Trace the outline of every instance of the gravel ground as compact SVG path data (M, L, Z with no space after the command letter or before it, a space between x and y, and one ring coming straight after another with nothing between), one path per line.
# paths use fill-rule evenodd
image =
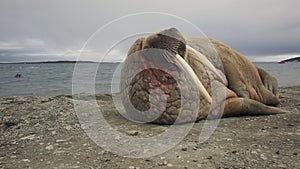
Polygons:
M212 136L205 142L200 144L198 140L201 129L205 121L196 122L189 133L178 145L162 154L147 158L131 158L119 156L104 150L92 141L82 129L75 112L72 97L68 96L45 97L31 96L17 96L0 99L0 168L123 168L132 169L155 168L179 168L183 169L198 168L300 168L300 97L300 86L280 88L282 102L281 107L291 113L268 116L235 117L222 119ZM117 113L112 103L110 95L100 95L96 97L99 105L104 111L104 117L112 127L132 137L151 137L166 130L169 126L165 125L139 124L130 122Z

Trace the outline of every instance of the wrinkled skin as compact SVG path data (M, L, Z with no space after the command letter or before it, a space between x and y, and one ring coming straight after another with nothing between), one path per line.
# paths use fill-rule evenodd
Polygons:
M257 67L257 69L259 73L261 79L265 87L276 96L278 96L278 84L277 79L269 74L264 69Z
M138 39L130 48L122 69L121 78L121 97L128 116L133 119L142 122L149 122L163 124L182 123L195 121L208 118L212 119L216 118L234 116L284 113L286 111L273 107L280 103L277 94L277 80L261 68L256 68L247 58L224 44L216 40L204 38L185 38L176 28L171 28L149 36ZM164 50L164 52L148 52L152 49ZM160 70L161 67L167 70Z

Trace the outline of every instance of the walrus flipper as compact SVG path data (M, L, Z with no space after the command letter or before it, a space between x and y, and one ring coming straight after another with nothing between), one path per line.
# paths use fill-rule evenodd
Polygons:
M278 83L276 78L271 75L266 71L263 69L259 67L256 67L259 73L259 75L265 87L276 96L278 96Z
M225 107L223 115L223 117L239 116L248 115L265 115L280 114L287 113L287 111L274 107L269 106L265 105L264 104L254 100L246 98L234 97L236 98L230 98L226 100Z

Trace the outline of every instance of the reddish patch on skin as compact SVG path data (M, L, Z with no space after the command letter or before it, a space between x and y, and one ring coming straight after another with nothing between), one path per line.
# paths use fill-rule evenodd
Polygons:
M149 83L150 86L154 88L158 88L165 89L174 85L174 83L168 83L167 81L163 82L162 83L161 79L156 75L158 71L162 76L163 77L165 77L169 75L169 73L163 71L158 69L157 69L150 68L146 70L150 73L150 74L154 76L155 79L151 79ZM153 72L156 71L156 73Z
M152 76L156 78L155 79L151 79L149 80L151 81L147 82L151 88L159 88L163 90L168 88L174 86L174 83L168 83L167 81L163 82L159 78L154 72L155 71L160 72L158 73L162 75L162 77L171 77L172 79L172 76L168 73L162 70L157 69L153 68L150 68L152 67L148 65L155 65L155 63L151 60L147 60L142 53L143 42L140 42L138 49L139 53L139 57L142 65L149 74L154 75Z
M237 98L238 97L236 93L231 90L227 88L226 91L226 100L232 98Z
M179 99L180 95L180 90L178 86L178 84L174 78L173 75L178 75L178 71L179 71L178 67L174 64L167 62L165 63L160 61L160 59L155 56L151 57L151 56L146 57L143 53L143 42L139 42L141 43L137 46L138 58L140 62L140 66L144 68L145 69L141 72L143 77L143 85L141 85L141 90L146 93L149 94L152 89L160 89L165 94L166 100L169 105L166 108L166 113L172 113L169 108L174 105L171 103ZM164 69L159 69L159 67L161 67ZM178 91L179 92L174 92L174 90ZM145 48L148 49L150 48ZM157 67L154 66L156 65Z

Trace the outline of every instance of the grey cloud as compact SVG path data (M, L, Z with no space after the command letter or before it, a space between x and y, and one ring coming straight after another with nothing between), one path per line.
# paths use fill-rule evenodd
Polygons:
M24 52L49 53L54 51L63 53L68 50L75 51L80 49L92 33L105 24L116 18L132 13L138 12L153 11L169 13L185 18L199 27L203 32L209 36L223 41L239 51L250 56L283 54L290 53L300 53L299 45L300 43L300 23L298 9L300 5L300 1L294 0L287 1L275 0L266 0L262 1L258 0L249 1L231 0L222 1L218 0L200 0L179 1L167 0L163 1L159 0L146 1L136 0L120 1L116 0L106 1L99 0L87 1L70 0L52 1L26 0L28 1L7 0L0 2L0 24L1 22L0 40L5 42L18 41L25 44L25 39L37 39L44 42L43 46L44 50L24 45ZM139 27L143 29L143 22L148 22L147 18L145 21L138 23L127 23L135 27ZM108 40L118 38L118 33L103 38ZM126 47L121 47L119 52L126 53ZM124 31L121 27L113 32ZM21 52L19 49L16 53Z

